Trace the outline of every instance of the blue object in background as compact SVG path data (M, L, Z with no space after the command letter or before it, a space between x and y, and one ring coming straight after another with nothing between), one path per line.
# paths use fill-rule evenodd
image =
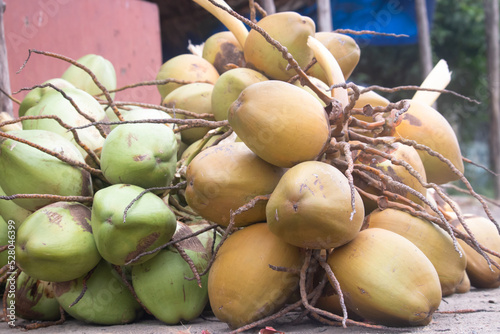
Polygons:
M408 35L408 37L395 37L375 35L351 35L360 46L373 45L391 45L414 44L418 42L415 4L415 0L332 0L331 3L333 27L335 29L368 30L382 33L401 34ZM310 17L317 22L317 5L312 5L300 9L299 13ZM426 0L429 24L430 27L435 7L435 0Z

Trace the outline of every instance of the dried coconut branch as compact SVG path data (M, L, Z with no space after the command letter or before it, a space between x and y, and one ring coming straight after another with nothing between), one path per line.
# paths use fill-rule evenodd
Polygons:
M254 4L256 9L262 17L266 17L268 14L267 12L259 3L255 2Z
M153 254L165 248L174 244L179 243L183 241L201 234L212 229L216 229L218 225L212 225L207 227L206 227L186 236L181 238L177 238L173 239L166 243L150 251L145 252L140 254L134 258L125 263L125 265L129 265L134 263L144 256Z
M498 177L500 174L496 173L485 166L481 164L475 162L462 156L462 160L465 162L480 168L486 171L492 175L496 177Z
M409 35L403 34L385 33L368 30L363 30L357 31L359 30L345 29L337 29L333 31L333 32L345 34L359 35L363 35L367 34L371 35L384 36L400 38L401 37L409 37Z
M189 111L175 108L171 108L163 106L152 104L137 102L125 102L119 101L114 103L118 106L136 106L149 109L153 109L160 110L173 115L173 117L176 117L176 114L182 115L195 118L210 119L215 119L215 116L213 114L207 113L198 114L194 112Z
M470 195L469 191L468 191L457 186L451 183L447 183L449 184L444 184L440 186L443 188L447 188L452 189L458 192L465 194ZM478 195L480 196L487 202L498 207L500 207L500 203L497 201L493 199L486 197L482 195Z
M169 78L160 80L145 81L141 82L123 86L112 90L107 91L110 93L114 93L122 91L133 88L135 88L143 86L155 86L162 85L170 83L175 83L185 85L185 84L198 83L206 83L213 84L213 82L208 80L200 80L194 81L177 79L173 78ZM104 94L105 93L100 94L96 96L100 96Z
M48 194L15 194L8 196L0 196L0 200L4 200L25 199L31 199L35 198L40 199L48 199L58 201L67 201L87 203L91 203L94 197L88 196L64 196Z
M83 125L82 126L72 127L72 129L80 129L85 128L99 124L111 125L130 124L152 123L161 124L181 124L185 127L180 127L174 130L174 132L178 132L191 127L203 127L216 128L226 126L229 124L227 120L221 121L211 121L199 119L184 119L172 118L170 119L155 119L133 120L127 121L109 122L101 121Z
M127 279L125 271L123 271L121 266L116 265L112 265L112 268L118 273L121 278L122 282L128 289L134 298L142 308L147 314L152 315L152 314L149 310L142 302L138 297L135 291L135 290L131 284Z
M33 143L21 138L11 135L7 133L0 132L0 136L25 144L37 149L58 159L72 166L81 168L96 176L102 175L102 171L98 169L93 168L86 164L68 158L61 154L51 150L47 149L40 145Z
M388 93L392 93L406 90L415 91L424 91L444 93L448 93L476 104L481 104L481 102L476 100L460 94L450 90L442 89L424 88L424 87L409 85L390 88L380 86L376 85L372 85L365 88L361 90L361 94L362 93L375 90L384 92Z
M77 304L83 297L87 290L88 286L87 287L87 282L95 271L96 267L94 267L85 275L82 281L82 290L80 294L77 297L69 306L69 308L70 308Z
M77 131L72 129L72 126L62 121L58 116L52 115L40 115L38 116L23 116L13 120L2 122L0 123L0 127L7 125L16 123L21 122L25 120L51 119L56 121L63 127L69 131L71 131L76 143L89 155L97 166L100 166L100 161L95 152L91 150L88 146L81 141L77 132Z
M0 93L1 93L7 96L10 100L19 105L21 104L21 101L15 98L10 94L9 94L1 88L0 89Z
M185 277L186 280L189 280L196 279L197 283L200 288L202 288L202 284L200 275L193 261L185 251L178 243L174 243L172 246L176 249L183 259L189 266L194 275L194 278Z
M186 185L187 181L184 181L179 183L174 186L154 187L149 188L145 189L138 195L128 204L124 210L123 215L123 223L127 222L126 221L127 214L130 209L133 205L136 202L141 198L147 193L155 191L164 190L177 189L182 188Z

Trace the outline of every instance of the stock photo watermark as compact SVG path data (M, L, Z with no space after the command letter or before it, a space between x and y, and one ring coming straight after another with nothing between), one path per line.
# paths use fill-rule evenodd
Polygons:
M8 239L7 244L7 261L8 271L7 273L8 277L6 283L5 293L7 293L7 298L9 301L6 308L5 319L10 327L15 327L16 317L16 306L15 302L16 286L16 277L15 272L16 266L15 245L16 239L15 222L12 220L8 220L8 228L7 235Z

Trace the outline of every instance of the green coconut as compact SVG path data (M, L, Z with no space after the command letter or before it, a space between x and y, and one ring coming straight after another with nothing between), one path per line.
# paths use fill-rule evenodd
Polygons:
M8 245L9 240L8 231L8 224L6 220L0 215L0 246ZM8 263L8 250L1 252L0 253L0 268L4 266Z
M132 281L134 289L139 299L156 318L168 324L184 323L195 319L201 314L208 302L208 291L207 287L208 275L201 276L201 287L195 279L187 280L194 277L193 271L174 247L169 247L160 251L157 256L141 264L132 267ZM192 260L199 274L207 268L212 253L212 247L214 247L213 232L209 231L183 241L178 244ZM186 225L178 222L178 229L173 239L183 236L187 236L210 225L200 224Z
M267 163L251 151L244 143L234 142L211 147L201 152L192 160L187 169L186 174L187 187L185 193L186 201L193 210L206 219L224 226L229 225L231 212L246 204L256 196L271 194L283 174L283 169ZM265 201L258 201L254 207L235 216L235 226L243 226L265 220Z
M84 322L102 325L116 325L130 323L140 318L143 314L143 310L128 288L123 282L121 277L111 265L102 259L91 273L85 274L77 279L64 282L59 282L54 284L54 291L55 297L63 309L74 318ZM86 289L81 299L76 304L72 305L82 293L84 288Z
M124 223L124 212L128 205L142 193L144 189L135 185L116 184L97 191L94 197L91 222L97 248L104 259L109 262L116 265L123 265L145 252L150 251L168 242L174 234L176 227L176 218L174 214L161 198L149 192L144 194L139 200L135 201L128 211ZM140 258L135 264L139 264L153 257L158 252Z
M174 176L177 159L177 151L178 145L172 129L162 124L142 123L137 124L122 124L110 132L103 145L101 153L101 168L106 179L113 184L119 184L123 183L132 184L145 188L156 187L163 187L169 185Z
M25 116L45 116L54 115L61 119L64 123L74 127L86 125L94 121L103 121L106 117L103 107L88 93L78 88L65 88L64 91L87 117L82 116L67 98L58 92L44 94L37 104L26 111ZM56 120L50 119L37 119L35 120L24 120L22 123L23 129L27 130L34 129L51 131L59 134L72 142L80 151L85 157L87 154L84 149L78 145L74 137L73 133L62 126ZM104 142L104 138L96 127L92 126L76 130L80 141L92 150L100 148Z
M90 223L91 210L82 204L74 202L57 202L38 210L28 217L17 230L16 237L16 259L18 266L30 276L40 280L55 282L71 280L81 276L90 270L100 261L101 257L97 249Z
M8 197L15 194L49 194L63 196L92 196L92 185L90 173L78 167L73 166L57 158L28 145L5 137L0 137L0 186ZM38 145L61 155L80 164L85 162L81 154L75 146L65 138L53 132L42 130L23 130L9 132L9 134ZM30 198L28 199L13 199L14 203L29 211L34 211L48 204L55 202L55 199L41 198Z
M21 272L19 276L16 279L16 289L14 296L8 295L7 301L10 305L10 300L15 300L15 306L16 316L27 320L48 321L54 321L60 318L59 304L54 295L53 288L54 283L35 279L29 276L25 272ZM14 279L15 274L12 274L9 279ZM14 297L15 299L9 298Z
M167 107L185 110L198 114L213 114L212 107L212 93L214 85L206 83L191 83L175 89L165 97L162 104ZM188 145L204 137L210 129L207 127L196 127L181 131L181 135L182 141L188 144ZM181 119L189 119L193 117L187 117L181 114L172 114L173 117Z
M19 107L18 113L19 117L24 116L27 110L39 103L43 96L50 93L57 92L54 88L48 86L42 88L38 87L30 91L23 99ZM41 84L41 86L48 84L50 84L60 89L75 88L75 86L66 80L61 78L54 78L48 80Z
M247 68L236 68L227 71L218 78L213 88L211 99L211 103L212 111L217 121L226 120L228 117L228 111L230 106L238 97L243 89L257 82L260 82L268 80L264 75L254 70Z
M93 54L87 54L76 61L83 65L93 72L99 82L108 90L115 90L117 87L117 79L115 69L113 65L110 61L99 55ZM97 86L90 75L82 69L74 65L70 65L62 75L61 78L66 80L71 83L76 87L85 91L91 95L98 95L102 94L102 90ZM115 93L110 93L111 97L114 99Z
M347 177L336 168L329 164L317 161L308 161L297 165L287 170L272 193L266 207L266 216L270 231L287 242L298 247L317 249L338 247L354 239L359 232L363 223L364 215L364 207L360 195L354 189L354 197L355 205L353 210L351 203L351 190Z

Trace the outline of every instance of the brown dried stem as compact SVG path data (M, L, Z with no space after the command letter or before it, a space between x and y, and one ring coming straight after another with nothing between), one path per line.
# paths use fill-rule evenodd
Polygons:
M38 198L41 199L48 199L56 201L63 201L74 202L89 203L93 201L93 197L89 196L64 196L49 194L16 194L8 196L0 196L0 200L28 199Z
M126 221L127 214L130 209L133 205L136 202L147 193L154 191L165 190L178 189L183 187L186 185L186 181L184 181L179 183L174 186L157 187L153 187L145 189L139 194L128 204L124 210L123 215L123 223L127 222Z
M167 113L171 113L175 119L176 114L183 115L189 117L207 119L215 119L215 115L208 113L197 114L197 113L181 109L165 107L165 106L158 105L146 103L136 102L125 102L119 101L114 103L118 106L136 106L149 109L155 109L163 111Z
M98 167L100 165L100 161L95 152L91 150L88 146L81 141L77 132L77 131L72 129L72 126L62 121L58 116L54 115L39 115L37 116L23 116L13 120L2 122L0 123L0 127L11 124L17 123L26 120L48 119L52 119L58 122L61 126L70 131L71 131L76 143L89 155Z
M82 281L82 290L78 297L69 305L69 309L70 308L77 304L83 297L86 292L88 287L87 285L87 281L90 279L96 268L97 267L94 267L85 275Z
M134 298L139 304L147 314L152 315L152 314L149 310L141 301L138 297L133 287L127 279L126 274L119 265L112 265L113 269L120 275L122 282L128 289L131 293Z
M38 321L33 323L17 325L15 326L24 330L32 330L41 328L45 328L53 326L55 326L63 324L66 320L65 313L64 309L60 306L59 309L60 314L60 318L58 320L54 321Z
M174 243L172 246L176 249L183 259L189 266L194 275L194 277L193 278L185 277L186 280L189 280L196 279L197 282L199 287L202 288L202 284L201 277L193 261L185 251L178 243Z
M448 93L476 104L481 104L481 102L476 100L460 94L450 90L442 89L425 88L418 86L408 85L389 88L376 85L365 87L365 88L361 90L361 94L366 92L375 90L384 92L388 93L392 93L406 90L415 91L424 91L444 93Z
M345 34L359 35L363 35L367 34L371 35L384 36L400 38L401 37L409 37L409 35L403 34L385 33L368 30L362 30L342 29L337 29L333 32Z
M140 254L134 258L125 263L125 265L129 265L134 263L144 256L148 255L153 254L171 245L182 242L183 241L196 236L212 229L216 229L218 225L213 225L206 227L195 232L191 234L181 238L177 238L173 239L166 243L150 251L145 252Z
M81 168L96 176L102 175L102 171L98 169L93 168L86 164L81 162L70 159L61 154L51 150L47 149L42 146L12 135L8 133L0 132L0 136L6 138L25 144L37 149L58 159L72 166Z
M197 83L208 83L213 84L213 82L207 80L191 81L172 78L169 78L160 80L145 81L141 82L123 86L113 90L109 90L108 92L113 93L123 91L127 89L140 87L143 86L155 86L162 85L170 83L176 83L184 85L186 84ZM105 93L100 94L96 96L100 96L104 94Z

